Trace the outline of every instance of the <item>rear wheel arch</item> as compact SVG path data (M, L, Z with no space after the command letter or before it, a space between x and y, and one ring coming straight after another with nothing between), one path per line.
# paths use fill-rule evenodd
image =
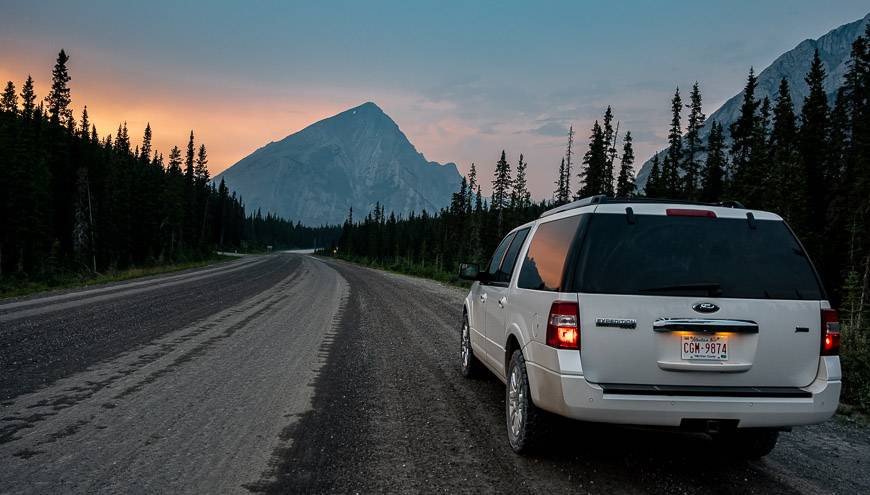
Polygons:
M506 377L510 366L510 364L514 351L518 350L522 350L522 346L519 339L517 338L515 334L512 333L508 335L507 341L505 347L505 354L503 362L504 364L505 375Z

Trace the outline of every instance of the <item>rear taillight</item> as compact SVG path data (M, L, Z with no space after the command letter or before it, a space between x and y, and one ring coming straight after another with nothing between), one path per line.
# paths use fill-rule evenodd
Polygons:
M546 341L549 346L562 349L580 349L580 339L579 316L578 304L576 302L558 301L554 301L551 307L548 319Z
M821 355L826 356L835 356L839 354L840 344L840 324L837 310L833 309L821 309Z
M666 215L669 216L697 217L718 218L714 211L709 210L691 209L672 209L668 208L670 209L666 209Z

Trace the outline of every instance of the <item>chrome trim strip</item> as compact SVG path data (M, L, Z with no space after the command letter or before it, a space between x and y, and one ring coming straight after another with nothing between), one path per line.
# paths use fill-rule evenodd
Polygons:
M684 331L706 333L715 333L719 332L734 333L758 333L759 329L757 322L746 320L722 319L697 318L661 318L654 321L653 326L653 330L657 332L667 332Z

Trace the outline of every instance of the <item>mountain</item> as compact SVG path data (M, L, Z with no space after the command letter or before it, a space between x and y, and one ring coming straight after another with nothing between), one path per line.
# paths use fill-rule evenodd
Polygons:
M841 26L827 33L816 40L808 39L801 42L793 49L781 55L758 75L758 86L756 90L756 98L760 100L767 96L773 105L781 78L785 77L789 82L792 100L796 108L796 112L800 111L808 91L804 78L809 70L814 52L817 48L828 75L825 81L825 88L832 104L837 91L843 83L843 78L848 68L847 63L850 55L852 42L863 33L870 18L870 13L862 19ZM707 122L716 121L723 125L727 138L729 125L738 118L743 95L742 91L727 101L707 118ZM645 185L651 168L652 156L642 166L637 175L637 183L640 190ZM705 126L700 133L705 140L709 132L709 126ZM660 159L665 158L661 155L666 150L660 152Z
M441 164L427 160L413 146L395 122L373 103L369 102L313 124L277 142L270 143L244 158L214 178L217 183L223 179L229 188L241 196L249 213L260 209L311 226L342 223L347 217L349 208L353 206L355 218L363 218L379 201L387 213L405 214L424 211L434 212L450 204L451 196L459 187L461 177L454 163Z

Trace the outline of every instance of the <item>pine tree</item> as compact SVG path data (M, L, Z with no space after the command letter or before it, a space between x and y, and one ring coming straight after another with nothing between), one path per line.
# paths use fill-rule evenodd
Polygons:
M90 124L87 110L87 106L85 105L82 112L82 117L80 127L80 138L84 141L89 141L90 139L91 124Z
M492 210L501 210L507 207L512 183L510 166L506 159L505 151L503 150L500 158L496 165L494 173L494 178L492 182L493 188L491 206Z
M144 131L142 146L139 152L139 158L143 163L147 163L151 160L152 146L152 131L150 125L150 123L146 123L146 127Z
M752 184L753 179L751 158L753 145L755 141L759 102L755 99L755 92L757 85L757 79L751 67L746 85L743 91L743 99L738 119L730 125L730 133L732 141L730 150L732 171L731 176L731 193L736 201L744 201Z
M821 246L826 219L824 213L828 199L827 175L830 153L829 145L830 129L830 114L827 97L823 85L827 73L816 49L810 70L805 79L810 91L804 101L801 116L801 124L798 136L798 144L806 186L808 207L804 220L798 223L798 233L802 234L811 254L818 253Z
M462 215L466 210L466 206L465 202L467 197L467 186L468 182L466 177L463 176L460 184L460 188L457 192L453 193L451 198L450 213L454 215Z
M679 89L677 87L672 102L672 116L671 125L668 136L669 145L662 166L662 179L664 191L664 195L669 198L678 199L683 197L683 194L680 182L679 167L683 157L681 118L681 113L683 107Z
M478 186L477 179L477 173L476 168L474 163L472 163L470 169L468 176L468 183L467 192L468 196L466 200L467 213L471 213L473 206L473 197L474 193Z
M604 133L597 119L594 123L590 137L589 149L584 156L583 161L584 167L579 175L581 186L576 197L576 199L605 193L606 188L605 184L606 160L606 151Z
M526 174L527 164L524 160L523 154L520 154L519 160L517 165L516 176L513 182L513 188L511 194L511 208L520 209L526 209L530 204L530 194L527 188L527 181Z
M12 113L17 113L17 96L14 84L12 81L8 81L0 100L0 111Z
M25 119L29 119L33 117L36 109L36 103L35 105L36 97L32 78L29 74L22 88L21 99L22 97L22 115Z
M123 125L119 125L118 131L115 138L114 148L117 152L122 153L129 155L131 152L129 136L126 122L124 122Z
M66 126L72 118L72 112L70 106L71 101L70 90L68 84L71 79L66 65L69 60L69 58L63 49L58 54L57 60L52 73L52 82L50 91L45 100L48 110L50 122L56 125Z
M769 193L772 187L772 177L770 165L769 144L770 118L771 112L769 99L765 96L761 101L752 136L752 143L749 160L746 166L746 182L743 189L743 200L747 206L763 209L769 209Z
M568 202L572 198L571 185L572 169L574 152L573 148L575 133L573 129L573 124L569 128L568 140L565 159L564 177L562 178L563 188L558 198L558 202L563 204Z
M663 189L659 154L655 153L652 159L651 166L644 190L644 195L649 198L660 198L663 194Z
M797 140L797 124L789 85L786 78L781 78L773 110L773 123L770 139L770 153L771 187L768 192L771 197L770 208L782 216L787 222L792 222L798 209L806 203L806 181L803 177L802 168L798 165Z
M727 165L723 132L723 127L717 122L713 120L707 143L707 158L703 170L701 182L700 200L707 202L717 202L722 201L724 189L724 181Z
M623 151L621 158L621 164L617 182L616 197L626 198L633 197L636 191L634 168L633 170L634 156L631 132L627 131L624 138Z
M614 118L611 106L608 106L603 117L603 125L602 127L604 140L605 158L605 162L602 175L602 193L612 197L614 193L613 185L614 173L614 163L616 152L616 134L618 131L618 122L617 125L617 130L614 130L613 123Z
M556 187L553 193L553 199L555 204L558 205L564 204L563 196L565 189L565 160L564 156L561 160L561 163L558 170L558 175L557 179L554 183Z
M184 174L188 189L192 187L194 181L195 173L194 169L195 153L194 134L192 130L191 130L186 152Z
M201 186L207 184L210 179L210 175L207 166L208 161L206 148L204 144L201 144L198 149L195 162L194 169L195 178Z
M690 103L686 106L689 110L685 140L685 156L680 168L683 174L683 191L686 199L697 200L700 188L700 163L697 156L704 151L700 133L706 118L702 110L702 98L697 80L693 85L690 97Z

